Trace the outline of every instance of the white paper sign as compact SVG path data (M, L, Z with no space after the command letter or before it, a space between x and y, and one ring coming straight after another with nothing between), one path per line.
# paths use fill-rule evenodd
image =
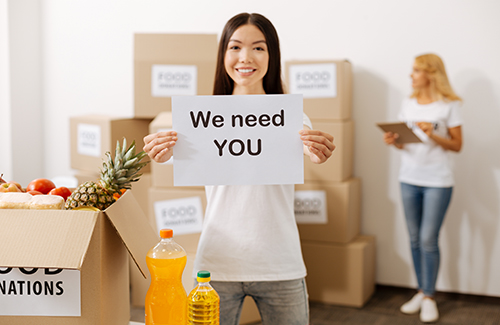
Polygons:
M303 183L303 146L298 132L303 128L302 95L255 95L233 96L172 96L173 129L178 133L178 140L174 149L174 186L227 185L286 184Z
M78 154L97 157L101 157L101 128L99 125L79 123L77 127L77 150Z
M335 63L326 63L322 64L307 64L289 65L289 76L290 94L303 94L304 98L331 98L337 96L337 71Z
M152 97L169 97L175 95L197 95L197 66L193 65L152 65L152 89Z
M294 209L295 211L296 222L300 224L327 224L327 208L326 191L295 191Z
M157 229L169 228L173 230L176 235L196 233L200 233L202 229L203 217L202 203L200 197L196 196L197 197L191 197L180 199L158 201L154 202L154 207Z
M81 316L81 302L80 271L76 270L58 269L54 269L10 268L0 267L0 315L5 316Z

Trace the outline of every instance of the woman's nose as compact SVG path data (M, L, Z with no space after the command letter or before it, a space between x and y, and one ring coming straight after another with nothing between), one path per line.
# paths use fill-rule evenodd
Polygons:
M244 49L241 51L240 52L240 62L243 63L248 63L252 62L251 52L250 54L249 51L248 51Z

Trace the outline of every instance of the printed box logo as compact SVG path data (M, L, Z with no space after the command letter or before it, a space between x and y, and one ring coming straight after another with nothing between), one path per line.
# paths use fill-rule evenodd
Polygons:
M101 127L98 125L80 123L77 127L77 150L78 154L97 157L101 157Z
M0 315L5 316L81 316L81 300L80 271L76 270L58 269L16 268L10 268L0 267Z
M290 94L303 94L303 98L333 98L337 96L337 68L335 63L326 63L324 64L305 64L291 65L289 68L289 76Z
M327 224L327 210L326 191L295 191L294 209L295 213L296 221L299 224Z
M176 95L197 95L197 67L193 65L152 65L152 87L151 89L153 97L168 97Z
M200 233L202 229L203 219L202 203L200 197L196 196L197 197L191 197L179 199L160 201L155 202L154 205L155 216L158 229L167 228L173 229L174 233L178 235L196 233Z

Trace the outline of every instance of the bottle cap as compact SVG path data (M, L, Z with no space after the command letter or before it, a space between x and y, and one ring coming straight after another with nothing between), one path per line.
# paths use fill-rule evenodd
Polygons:
M163 238L172 238L173 236L173 230L171 229L161 229L160 232L160 237Z
M200 282L209 282L211 277L210 276L210 272L208 271L199 271L197 274L197 281Z

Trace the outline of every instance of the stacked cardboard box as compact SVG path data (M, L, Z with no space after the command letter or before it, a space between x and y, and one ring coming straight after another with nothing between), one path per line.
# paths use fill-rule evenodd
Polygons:
M296 187L295 211L301 238L303 254L308 272L307 283L310 300L334 304L361 307L373 293L375 285L374 269L375 257L375 242L373 237L360 235L361 179L353 177L353 162L354 124L351 118L352 96L352 68L350 62L343 60L329 61L286 61L285 73L289 92L303 94L304 98L304 111L311 120L313 128L333 135L336 148L332 156L326 163L318 165L310 162L309 158L305 156L304 167L305 183Z

